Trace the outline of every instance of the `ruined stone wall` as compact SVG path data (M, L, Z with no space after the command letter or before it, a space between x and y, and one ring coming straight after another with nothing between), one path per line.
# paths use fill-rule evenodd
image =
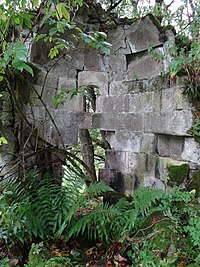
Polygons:
M71 58L66 57L61 59L51 69L50 74L46 72L50 65L48 57L48 45L43 43L35 43L32 47L30 58L39 70L36 76L35 88L42 97L57 125L65 145L76 145L79 129L97 129L103 131L106 140L110 147L106 152L105 168L100 173L100 179L106 180L113 185L117 185L118 189L130 193L139 186L143 185L166 189L170 186L184 184L194 170L198 169L200 162L199 146L188 133L192 125L192 106L182 94L182 87L180 78L176 83L170 83L169 78L161 78L160 73L166 70L166 62L156 61L148 50L150 46L161 53L165 53L165 39L174 37L171 32L165 32L165 37L158 29L149 16L128 25L115 25L107 29L108 41L112 44L110 55L106 55L86 45L77 45L77 50L70 54ZM74 89L84 85L93 85L99 87L100 95L97 99L95 114L83 113L83 98L79 95L68 101L57 110L53 108L53 95L63 89ZM46 141L60 146L60 138L37 94L33 91L31 104L27 106L27 114L30 120L36 120ZM175 166L175 171L183 173L180 179L176 180L177 175L171 172L171 166ZM99 30L100 24L88 24L88 30ZM40 123L44 120L46 124Z

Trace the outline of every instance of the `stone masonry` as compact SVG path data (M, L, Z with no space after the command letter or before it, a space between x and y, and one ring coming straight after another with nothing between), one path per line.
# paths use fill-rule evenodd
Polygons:
M100 171L99 178L106 181L118 183L118 190L131 194L139 186L147 186L169 190L169 166L180 166L186 164L190 167L181 182L181 186L185 185L190 174L200 167L200 152L199 145L188 132L192 125L193 116L192 111L192 106L182 94L182 81L170 82L168 78L163 78L160 74L165 71L167 62L158 61L148 52L149 46L161 53L165 53L165 43L159 30L150 17L146 17L126 25L120 24L108 29L108 40L112 45L110 54L106 55L86 45L82 45L81 49L77 46L78 52L72 53L70 58L63 58L52 69L42 89L46 71L50 64L47 55L47 45L43 43L36 43L32 45L30 57L38 70L36 77L35 88L39 93L44 89L43 98L57 125L64 141L65 145L76 145L79 129L96 129L104 132L106 140L110 146L106 153L105 168ZM63 89L73 89L85 85L97 86L100 92L96 102L96 112L92 114L83 112L83 98L79 95L69 100L57 110L53 107L53 95ZM34 92L32 98L32 103L27 106L27 114L30 120L35 120L38 124L45 119L46 121L42 128L41 133L47 141L59 146L60 141L56 131L37 96ZM100 25L96 24L96 30L100 30Z

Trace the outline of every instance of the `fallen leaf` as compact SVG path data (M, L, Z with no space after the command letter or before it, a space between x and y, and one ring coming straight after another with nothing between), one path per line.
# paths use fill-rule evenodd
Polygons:
M119 254L115 254L117 255L114 255L114 259L119 262L126 261L128 260Z

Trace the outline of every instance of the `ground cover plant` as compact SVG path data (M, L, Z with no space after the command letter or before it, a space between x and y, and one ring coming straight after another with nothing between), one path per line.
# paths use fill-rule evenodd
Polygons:
M198 266L200 262L199 252L200 246L200 208L199 199L196 195L194 190L189 192L176 188L167 193L161 190L146 188L138 189L132 197L123 196L115 205L103 200L106 193L118 194L103 183L95 183L87 187L81 177L66 170L61 183L57 183L55 179L47 174L40 180L35 172L28 173L25 180L8 180L1 184L1 204L0 208L1 216L0 227L1 249L1 266L20 266L29 267L44 266L139 266Z

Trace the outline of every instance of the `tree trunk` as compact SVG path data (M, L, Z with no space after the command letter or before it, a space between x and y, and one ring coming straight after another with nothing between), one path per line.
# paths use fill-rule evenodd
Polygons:
M85 172L84 172L89 181L93 181L97 180L95 168L94 157L94 149L90 135L89 130L85 129L81 129L79 133L79 135L81 147L82 154L84 163L87 165L90 170L90 174L86 169Z

